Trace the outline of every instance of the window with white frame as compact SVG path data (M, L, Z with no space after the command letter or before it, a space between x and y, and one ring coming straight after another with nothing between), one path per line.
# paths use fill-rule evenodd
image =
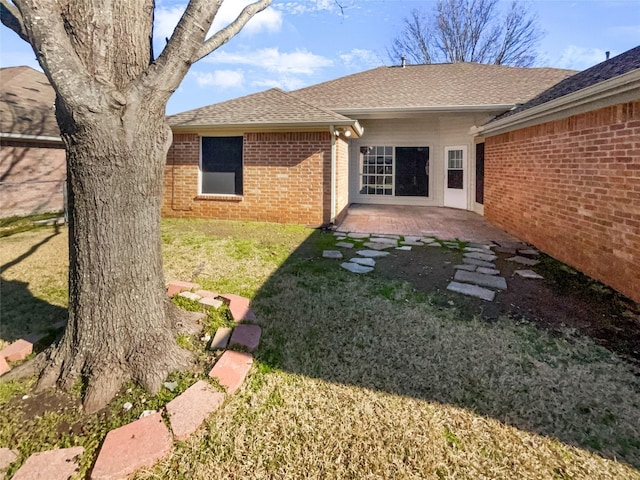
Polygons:
M464 151L461 149L447 148L447 188L454 189L464 189Z
M232 137L201 137L201 177L200 194L233 195L242 195L243 189L243 136L234 136Z
M360 149L360 194L365 195L370 195L389 196L393 195L393 166L394 158L392 146L362 146Z

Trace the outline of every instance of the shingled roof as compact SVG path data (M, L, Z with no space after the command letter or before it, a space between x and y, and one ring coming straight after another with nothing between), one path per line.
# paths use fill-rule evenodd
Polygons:
M634 48L603 62L569 77L561 81L520 106L503 114L495 120L504 118L529 109L533 107L547 103L551 101L624 74L640 68L640 46Z
M60 137L59 129L56 121L54 108L55 94L46 77L43 73L26 66L0 68L0 133L5 134L22 135L38 137Z
M275 88L268 90L177 114L168 117L169 124L173 127L195 127L206 126L243 127L271 125L276 126L303 126L350 125L354 124L354 120L329 110L311 104L279 89Z
M361 110L437 109L472 107L510 106L527 101L544 90L575 73L575 71L551 68L527 68L467 63L412 65L404 67L380 67L297 90L290 93L312 103L347 115Z

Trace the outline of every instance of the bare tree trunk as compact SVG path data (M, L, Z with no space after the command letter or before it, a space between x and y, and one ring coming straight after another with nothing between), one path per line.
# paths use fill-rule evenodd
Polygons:
M67 151L69 201L70 205L69 240L70 261L69 282L69 322L63 339L51 355L51 361L40 377L38 389L46 388L56 384L68 390L80 377L86 384L84 404L87 411L94 411L105 405L127 380L135 380L152 392L157 392L169 372L187 366L188 354L177 347L172 316L165 313L172 307L164 290L160 236L160 206L164 161L171 133L158 109L136 108L136 102L128 107L138 110L124 116L117 110L98 114L70 115L59 100L57 110L63 136L74 138Z

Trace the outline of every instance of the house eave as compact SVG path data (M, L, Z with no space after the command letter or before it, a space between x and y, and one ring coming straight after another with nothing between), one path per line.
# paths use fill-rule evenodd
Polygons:
M464 113L487 112L503 112L512 109L515 104L509 104L460 105L419 106L411 107L383 107L363 108L341 107L331 108L331 110L344 116L361 118L376 119L399 118L409 118L431 113Z
M38 141L47 142L62 143L62 139L60 137L50 136L34 135L20 134L4 132L0 132L0 139L22 140L29 141Z
M210 132L243 132L247 133L258 132L289 132L294 131L298 132L331 130L329 128L336 127L350 130L358 137L362 135L363 129L357 120L348 119L329 122L280 123L237 123L233 124L171 125L172 130L176 133L198 133L200 134Z
M630 72L585 88L537 106L522 111L513 115L488 123L476 129L475 134L486 136L492 136L535 125L563 118L595 109L635 100L640 99L640 68Z

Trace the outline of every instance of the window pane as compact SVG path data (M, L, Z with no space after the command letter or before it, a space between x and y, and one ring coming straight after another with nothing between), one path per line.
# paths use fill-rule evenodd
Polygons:
M447 188L454 189L463 189L463 170L448 170Z
M243 137L202 137L202 162L201 166L202 174L202 194L231 194L242 195L243 186L242 163L242 155Z

